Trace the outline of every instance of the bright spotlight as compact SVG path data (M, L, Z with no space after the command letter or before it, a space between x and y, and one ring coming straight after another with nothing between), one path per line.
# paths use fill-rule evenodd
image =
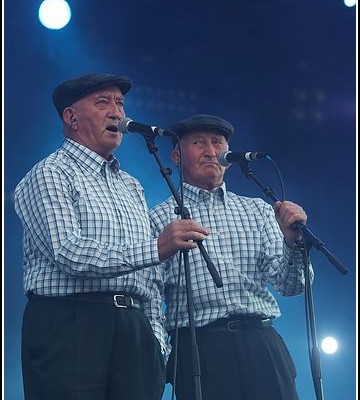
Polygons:
M48 29L60 29L67 25L70 20L71 16L71 10L67 1L63 0L44 0L40 5L38 14L40 22Z
M336 340L332 337L327 337L323 339L321 343L321 347L324 352L328 354L332 354L336 352L338 348L338 344Z
M345 6L350 7L352 7L356 5L356 0L344 0L344 2Z

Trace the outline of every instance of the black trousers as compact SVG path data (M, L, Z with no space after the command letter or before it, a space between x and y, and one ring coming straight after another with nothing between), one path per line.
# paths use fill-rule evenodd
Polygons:
M202 399L209 400L298 400L295 384L296 371L294 364L283 340L272 326L266 326L232 330L222 329L214 330L203 328L196 329L196 334L200 363ZM178 355L177 374L175 390L177 400L195 400L190 331L186 328L180 328L178 335ZM173 384L174 358L174 347L167 363L167 380ZM172 336L172 345L175 340Z
M133 308L117 308L111 304L96 304L74 300L43 300L29 299L24 312L22 332L22 365L25 400L160 400L164 389L165 379L165 368L159 342L154 335L150 323L141 310Z

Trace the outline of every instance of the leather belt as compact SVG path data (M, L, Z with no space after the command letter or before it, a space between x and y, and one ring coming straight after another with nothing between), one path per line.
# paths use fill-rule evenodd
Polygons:
M233 316L230 318L224 318L204 326L200 329L204 331L213 332L225 332L223 331L234 332L239 330L254 329L260 329L267 328L272 326L272 318L267 318L255 316L241 316L237 317Z
M54 300L58 301L65 300L69 300L82 302L111 304L118 308L133 308L142 309L142 302L138 298L120 293L104 292L90 292L88 293L78 293L69 295L59 296L49 296L35 295L31 293L28 294L27 297L32 300L46 300L50 301Z

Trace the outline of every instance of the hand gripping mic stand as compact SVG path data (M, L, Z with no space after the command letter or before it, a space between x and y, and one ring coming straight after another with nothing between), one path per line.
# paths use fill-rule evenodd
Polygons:
M312 246L321 251L327 256L329 260L342 274L346 274L348 271L342 263L326 249L323 243L311 233L309 229L301 222L296 222L294 225L294 230L299 230L303 240L299 244L302 254L305 270L305 292L306 318L307 329L308 333L310 325L310 338L308 338L313 347L309 351L309 356L311 365L311 369L315 392L317 400L324 400L323 393L320 362L320 355L316 335L314 311L309 265L309 251ZM251 179L260 187L265 195L274 202L280 201L273 195L273 190L265 186L255 177L246 160L243 160L238 162L246 178Z
M183 257L187 295L187 302L189 318L189 326L191 337L192 358L195 394L195 400L202 400L201 383L201 378L200 365L196 337L194 320L193 303L191 283L191 278L189 266L188 250L182 250ZM169 176L172 172L170 168L164 168L157 152L157 148L154 143L154 137L153 133L148 135L143 135L145 139L149 152L153 154L160 168L160 172L165 179L169 187L178 206L175 210L176 214L180 215L182 219L191 219L189 212L186 207L184 207L178 194ZM206 263L206 265L217 287L219 288L223 286L222 280L217 271L214 265L210 259L201 241L196 241L199 249Z

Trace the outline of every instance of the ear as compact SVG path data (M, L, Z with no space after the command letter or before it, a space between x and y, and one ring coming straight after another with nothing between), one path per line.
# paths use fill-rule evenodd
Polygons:
M178 165L180 161L180 155L179 150L175 148L176 149L173 149L171 154L171 158L174 163Z
M63 119L66 124L71 126L73 123L77 121L76 114L75 116L75 111L73 108L69 107L63 111Z

